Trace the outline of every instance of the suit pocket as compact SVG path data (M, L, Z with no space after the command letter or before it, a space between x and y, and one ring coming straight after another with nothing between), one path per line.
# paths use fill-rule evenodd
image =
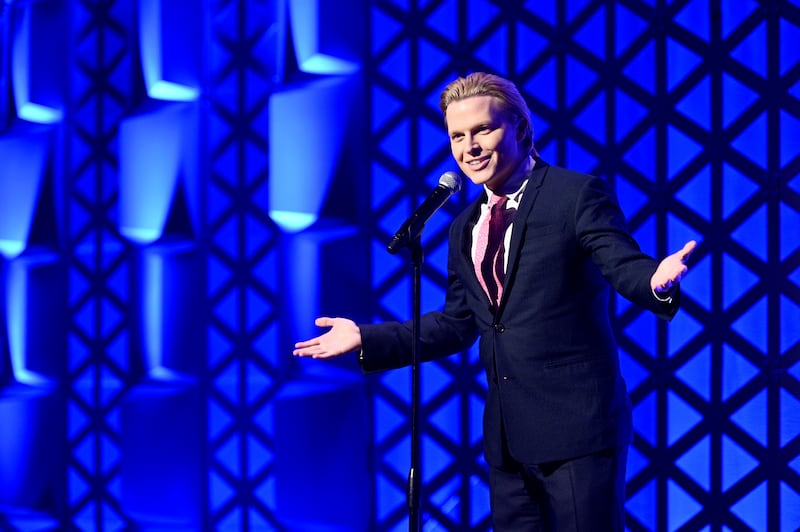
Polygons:
M536 226L531 226L526 229L526 238L540 238L549 235L554 234L558 234L563 231L563 224L550 224L546 225Z

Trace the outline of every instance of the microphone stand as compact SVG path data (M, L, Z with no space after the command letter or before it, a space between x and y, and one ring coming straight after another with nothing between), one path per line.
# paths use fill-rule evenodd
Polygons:
M412 314L411 413L411 461L408 478L407 504L409 511L409 532L417 532L421 530L421 492L422 480L420 467L421 441L419 430L419 412L421 400L420 385L420 362L421 340L420 324L421 320L421 266L423 262L423 250L420 240L420 236L416 235L410 242L409 247L413 269Z
M421 400L420 383L421 333L420 329L421 315L421 266L423 262L423 252L420 235L425 224L432 214L454 193L461 189L461 181L458 175L453 172L447 172L442 175L436 188L401 227L387 246L388 251L393 254L403 247L409 247L413 269L411 376L411 462L408 479L407 504L409 511L409 532L417 532L421 530L421 494L422 478L420 470L421 440L419 432L419 413Z

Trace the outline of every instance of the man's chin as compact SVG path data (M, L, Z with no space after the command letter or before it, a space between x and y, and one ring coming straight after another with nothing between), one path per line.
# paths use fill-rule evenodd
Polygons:
M466 170L462 170L466 177L473 183L477 185L483 185L487 183L493 176L487 172L478 172Z

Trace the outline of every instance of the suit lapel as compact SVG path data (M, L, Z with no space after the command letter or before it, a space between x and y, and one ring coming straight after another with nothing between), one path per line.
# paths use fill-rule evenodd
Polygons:
M471 276L477 286L479 286L477 278L474 272L473 262L471 253L472 233L479 217L480 213L480 206L487 201L487 195L484 190L473 202L469 210L470 214L465 219L463 230L461 232L462 237L460 244L461 252L464 263L473 272Z
M537 158L534 168L530 175L526 188L514 219L510 247L508 254L506 281L498 310L502 311L509 293L513 287L512 281L517 268L517 261L522 245L525 240L526 223L546 176L549 165L542 160Z
M485 302L485 306L483 308L487 314L483 319L491 320L491 306L480 284L476 275L471 252L472 238L472 233L480 215L481 205L487 202L487 195L484 190L473 202L460 220L461 226L459 230L461 235L460 244L460 259L457 267L461 269L461 277L466 286L468 284L471 290L480 294ZM481 310L475 309L475 312L483 313Z

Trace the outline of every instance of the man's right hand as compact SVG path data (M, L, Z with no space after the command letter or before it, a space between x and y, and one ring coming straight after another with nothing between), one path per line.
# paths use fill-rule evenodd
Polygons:
M337 357L347 353L361 350L361 332L354 321L344 318L338 318L320 317L315 320L315 324L319 327L331 327L328 331L321 335L305 341L297 342L293 352L294 356L324 359Z

